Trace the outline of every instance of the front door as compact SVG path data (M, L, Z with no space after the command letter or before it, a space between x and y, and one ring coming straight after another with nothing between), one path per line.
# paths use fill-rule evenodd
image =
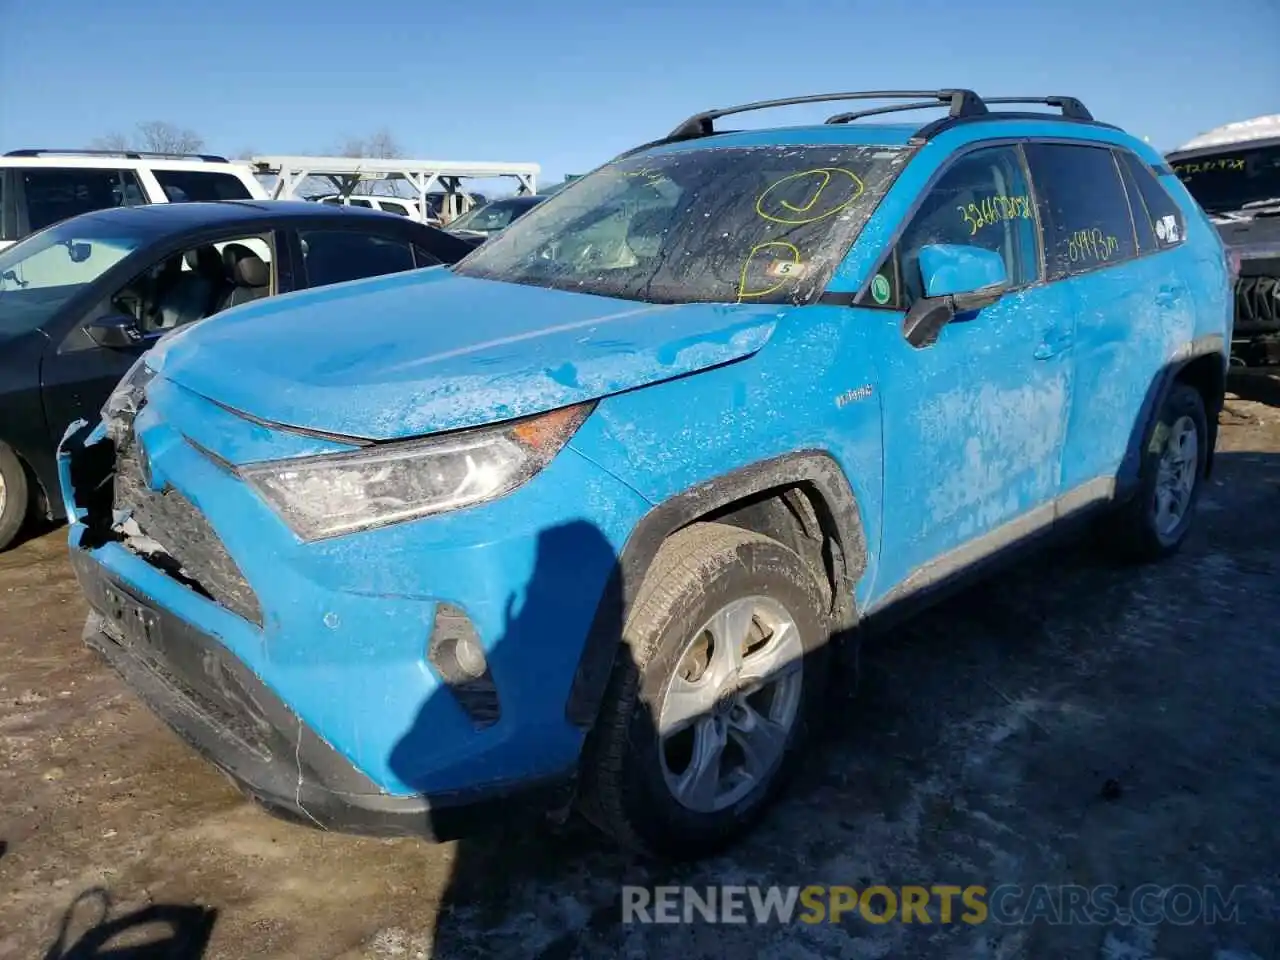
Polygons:
M72 421L83 418L94 424L111 391L140 355L166 332L229 308L267 296L278 290L274 235L270 232L259 235L236 235L211 238L189 248L158 255L155 262L92 306L71 327L49 341L42 367L42 384L47 419L55 443ZM121 313L134 319L142 339L129 348L108 348L95 343L86 326L99 317Z
M917 253L925 244L967 244L1002 253L1012 288L997 303L955 318L932 346L914 348L900 335L902 312L886 317L882 362L884 445L884 513L881 558L874 592L882 598L927 586L1012 543L1049 527L1060 486L1060 469L1071 389L1070 351L1073 329L1068 296L1055 286L1041 284L1038 221L1020 148L1012 145L980 148L956 158L930 189L870 292L877 301L889 297L902 311L923 294Z

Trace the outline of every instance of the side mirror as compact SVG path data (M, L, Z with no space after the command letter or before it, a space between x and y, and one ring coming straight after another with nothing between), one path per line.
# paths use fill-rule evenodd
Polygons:
M913 304L904 320L903 333L908 342L917 348L932 345L937 339L942 329L958 315L978 310L998 301L1008 288L1009 282L1003 258L999 253L972 246L945 244L932 244L920 248L918 259L925 296Z
M117 313L100 317L88 325L86 329L90 337L100 346L113 349L130 348L142 343L145 338L136 321L132 316Z

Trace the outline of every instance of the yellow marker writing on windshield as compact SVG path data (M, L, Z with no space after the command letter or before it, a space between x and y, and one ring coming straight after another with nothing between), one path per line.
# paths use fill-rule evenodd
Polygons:
M802 225L812 223L840 212L858 199L865 189L863 182L851 171L835 167L822 167L799 172L777 179L759 195L755 210L762 218L777 223L792 225ZM813 190L806 203L798 206L785 199L782 190L801 178L814 178Z
M763 290L747 291L747 275L753 260L760 251L770 248L784 248L791 257L791 262L798 266L802 263L800 251L793 245L784 241L767 241L753 246L743 264L741 271L738 292L738 301L749 298L766 296L782 288L790 280L790 275L785 271L775 271L782 274L783 279Z

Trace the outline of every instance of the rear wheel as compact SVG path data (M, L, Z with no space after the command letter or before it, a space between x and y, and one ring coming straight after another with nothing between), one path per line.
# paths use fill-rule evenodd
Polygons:
M0 550L7 548L18 534L28 513L29 503L29 492L26 473L15 453L6 445L0 442Z
M792 773L821 710L828 634L819 576L805 560L776 540L736 527L706 522L678 532L659 551L642 586L624 632L626 642L584 757L584 814L626 846L666 856L697 857L724 847L751 827Z
M1139 561L1158 560L1177 551L1189 533L1207 462L1210 438L1203 399L1199 391L1185 383L1176 382L1170 390L1150 430L1144 447L1137 494L1121 510L1120 522L1114 530L1113 542L1127 558Z

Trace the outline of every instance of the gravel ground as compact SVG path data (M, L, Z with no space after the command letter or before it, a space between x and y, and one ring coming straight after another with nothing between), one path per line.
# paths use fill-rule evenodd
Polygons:
M1198 528L1180 556L1156 568L1116 568L1082 545L1061 548L997 581L970 590L866 651L861 694L838 705L831 730L794 789L746 844L713 861L674 869L637 862L614 852L578 823L442 845L341 837L279 822L256 810L155 720L79 642L85 612L65 559L65 530L51 530L0 558L0 958L150 958L673 957L947 957L1257 960L1280 957L1280 739L1280 580L1280 416L1272 380L1250 378L1224 412L1217 473L1202 501ZM853 913L837 925L622 925L619 886L623 884L957 884L1114 884L1123 893L1144 884L1218 886L1238 909L1233 920L1184 924L873 924Z

